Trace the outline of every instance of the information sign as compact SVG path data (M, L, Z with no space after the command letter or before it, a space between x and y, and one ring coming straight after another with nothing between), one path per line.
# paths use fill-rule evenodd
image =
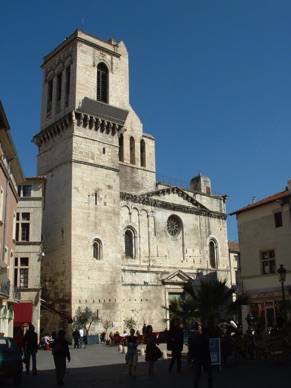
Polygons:
M211 359L211 364L214 365L219 365L221 371L221 347L220 338L212 338L209 340L209 344Z

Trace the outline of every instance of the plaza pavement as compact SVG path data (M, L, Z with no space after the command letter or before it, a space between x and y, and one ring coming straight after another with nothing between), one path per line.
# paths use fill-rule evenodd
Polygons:
M170 375L167 368L171 359L160 360L154 365L155 376L147 376L147 365L143 356L139 356L139 361L136 377L129 376L124 353L120 353L117 347L112 347L101 344L97 345L89 345L84 349L74 349L70 346L71 360L68 366L64 381L66 387L71 388L87 387L92 388L118 388L122 387L135 388L185 388L193 387L193 371L184 359L182 363L182 375L177 375L174 370ZM240 360L225 367L213 367L213 388L289 388L291 383L291 354L288 361L273 365L271 361ZM44 388L57 386L55 378L53 359L51 352L40 350L37 355L37 364L38 372L37 376L23 374L22 388ZM0 380L0 387L6 387L14 386L12 380ZM206 374L202 374L199 388L207 388ZM165 351L165 345L161 343L160 348ZM143 348L144 344L139 347Z

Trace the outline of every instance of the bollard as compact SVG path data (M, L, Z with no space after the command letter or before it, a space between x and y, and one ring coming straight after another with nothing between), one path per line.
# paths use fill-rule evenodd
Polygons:
M123 348L121 344L120 345L119 343L118 348L119 353L122 353L123 352Z
M167 352L168 351L164 350L162 352L162 359L164 359L164 360L168 358L167 356Z

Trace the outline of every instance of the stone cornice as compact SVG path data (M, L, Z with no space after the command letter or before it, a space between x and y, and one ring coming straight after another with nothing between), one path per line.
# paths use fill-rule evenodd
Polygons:
M43 144L58 136L62 132L69 128L76 121L78 126L92 130L109 133L111 133L113 137L117 131L121 131L124 127L109 120L101 119L92 115L83 113L77 112L71 112L67 114L55 122L51 125L44 129L38 134L34 136L32 141L39 147Z
M74 121L74 112L70 112L55 122L51 125L44 129L38 134L34 136L32 141L39 147L44 143L45 143L59 135L62 132L69 128Z
M76 119L77 121L77 125L88 129L102 132L106 132L107 134L111 133L114 136L116 132L121 130L124 127L109 120L101 119L92 115L87 114L83 113L75 112Z
M211 211L204 207L192 207L184 205L179 204L171 203L164 201L151 198L150 199L150 195L146 194L140 195L136 195L128 193L120 192L120 199L128 202L137 203L142 205L160 208L173 211L191 214L194 214L207 217L216 218L225 220L228 216L224 213L216 212ZM192 203L194 206L196 205Z

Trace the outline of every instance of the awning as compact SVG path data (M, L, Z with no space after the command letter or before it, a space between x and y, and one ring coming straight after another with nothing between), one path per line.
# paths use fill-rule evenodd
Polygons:
M59 311L55 309L42 300L41 299L41 304L45 309L54 314L58 315L62 318L68 321L68 323L72 323L73 321L72 317L68 315L65 313Z
M22 302L14 305L14 327L19 326L27 326L32 323L32 320L33 306L32 302Z

